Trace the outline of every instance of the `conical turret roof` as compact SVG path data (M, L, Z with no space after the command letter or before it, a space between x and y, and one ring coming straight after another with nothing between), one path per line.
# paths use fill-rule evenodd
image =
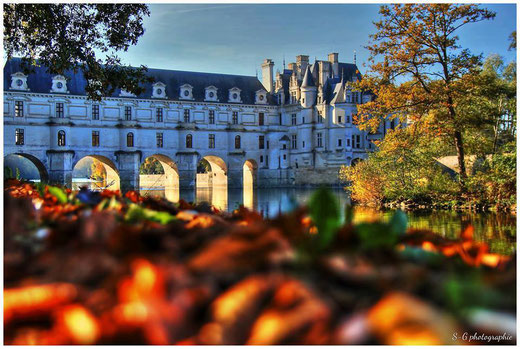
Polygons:
M301 87L315 87L315 85L309 66L307 66L306 72L304 77L302 83Z

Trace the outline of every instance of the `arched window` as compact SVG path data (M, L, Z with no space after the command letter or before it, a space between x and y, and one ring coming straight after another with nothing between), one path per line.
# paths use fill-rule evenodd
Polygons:
M192 148L192 135L190 134L189 133L186 137L186 148Z
M134 145L134 134L131 132L130 131L127 135L127 147L133 147Z
M235 138L235 149L240 149L241 147L241 138L238 134Z
M61 130L58 133L58 141L57 139L58 146L65 146L66 144L66 136L65 131Z

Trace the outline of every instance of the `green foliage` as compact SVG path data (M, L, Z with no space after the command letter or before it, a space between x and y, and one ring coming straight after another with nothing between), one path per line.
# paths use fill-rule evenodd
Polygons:
M60 203L64 204L67 203L68 199L67 200L67 195L63 189L58 187L52 186L47 186L47 190L48 190L50 194L56 197Z
M7 166L4 166L4 178L7 179L12 179L13 177L13 173L11 168Z
M318 232L316 236L316 243L319 249L323 249L327 247L334 238L338 229L341 225L340 207L337 198L333 195L332 191L326 188L320 188L314 192L309 202L309 215L317 228Z
M395 246L400 236L406 232L407 222L407 216L401 211L398 209L388 223L379 222L371 223L362 223L356 226L356 231L361 241L361 247L365 249L382 248L391 248Z
M140 167L139 174L147 175L160 174L164 174L164 169L160 162L155 158L153 157L148 157L143 163Z
M125 216L125 221L132 223L138 222L142 220L148 220L160 223L161 224L167 224L177 219L176 217L172 215L167 212L159 211L155 211L150 209L144 208L136 204L130 204L127 212Z
M416 132L415 125L404 129L397 129L388 133L383 141L379 142L379 149L369 155L368 159L352 167L343 167L340 171L340 179L351 184L346 189L350 191L352 199L366 205L380 206L386 201L401 201L410 199L417 201L443 201L455 194L458 190L458 186L435 160L445 151L445 146L437 138Z
M120 59L114 52L127 51L130 45L135 45L144 32L143 18L150 15L148 6L143 4L89 4L85 3L55 4L46 4L10 3L4 5L4 49L8 59L14 56L22 56L25 74L31 71L30 65L36 64L46 66L51 74L63 74L67 70L82 70L87 82L86 91L91 99L98 100L104 95L111 95L118 87L137 95L145 90L138 84L152 80L145 75L146 67L134 68L122 65ZM96 57L96 52L107 53L106 59L102 60Z

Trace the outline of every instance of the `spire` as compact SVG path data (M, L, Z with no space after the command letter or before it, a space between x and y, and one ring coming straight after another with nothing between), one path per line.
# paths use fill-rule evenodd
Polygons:
M315 86L309 66L308 65L303 80L301 87L313 87Z
M356 50L354 50L354 65L356 65Z

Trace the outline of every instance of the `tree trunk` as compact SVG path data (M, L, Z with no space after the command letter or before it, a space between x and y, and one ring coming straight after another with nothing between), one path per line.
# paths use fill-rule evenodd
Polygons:
M465 164L465 159L462 135L460 131L455 131L454 134L455 147L456 147L458 163L460 171L459 178L459 182L462 190L464 191L465 189L465 181L467 177L466 169Z

